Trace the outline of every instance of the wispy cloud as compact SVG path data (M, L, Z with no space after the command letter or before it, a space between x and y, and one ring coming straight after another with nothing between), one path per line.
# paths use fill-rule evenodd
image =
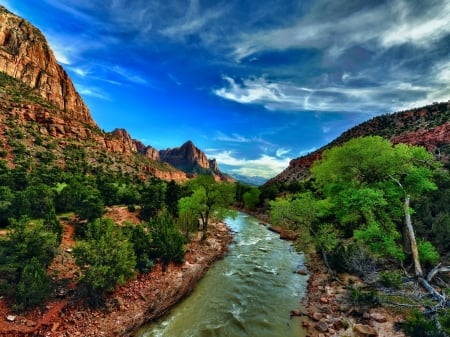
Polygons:
M105 93L104 93L102 89L93 87L88 87L78 84L76 84L77 91L82 95L84 96L88 96L104 100L111 101L112 99Z
M140 75L135 73L132 71L119 66L113 66L111 69L113 72L119 75L128 81L134 83L143 85L148 84L148 82L145 78Z
M215 140L227 142L238 143L248 143L252 141L252 139L248 138L245 137L236 133L234 133L230 135L228 135L220 131L217 131L215 136Z
M224 152L210 153L206 154L211 158L215 158L219 164L228 166L227 172L248 176L258 176L266 178L271 178L280 172L288 166L290 158L282 158L271 156L264 154L260 155L260 157L256 159L248 159L238 158L234 152L230 151L222 151Z

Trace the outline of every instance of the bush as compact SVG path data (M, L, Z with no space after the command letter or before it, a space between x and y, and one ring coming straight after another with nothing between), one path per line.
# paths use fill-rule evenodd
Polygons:
M413 310L407 315L405 323L403 328L406 334L412 337L436 337L445 336L440 334L435 321L426 317L421 311L417 310Z
M77 264L83 272L81 283L85 286L86 295L95 300L92 304L99 304L98 301L102 298L104 293L111 290L117 285L125 283L135 273L136 261L136 257L134 253L133 246L125 236L121 228L116 227L111 219L100 219L88 225L86 232L86 240L78 242L74 249L74 254Z
M420 262L426 265L436 265L439 261L440 257L439 254L434 246L428 241L419 241L418 243L418 247Z
M380 303L377 291L373 289L367 290L362 287L356 287L351 290L350 297L350 299L353 304L357 306L368 305L372 306L379 305Z
M395 271L382 271L384 272L380 272L380 281L384 286L392 288L400 288L400 287L402 283L402 276L401 272Z
M49 277L43 267L36 258L32 258L30 262L25 266L21 274L20 280L17 286L16 293L16 299L17 309L25 308L29 306L37 305L41 303L50 295L51 289Z

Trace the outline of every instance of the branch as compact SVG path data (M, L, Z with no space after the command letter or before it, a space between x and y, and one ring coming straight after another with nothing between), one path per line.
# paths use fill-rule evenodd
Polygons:
M428 274L427 277L427 281L430 282L437 273L444 272L450 272L450 266L442 266L441 268L441 263L440 263L432 269Z
M419 276L418 280L423 287L433 296L433 298L437 299L442 306L445 306L448 300L446 296L444 295L442 295L433 288L424 278L420 277Z

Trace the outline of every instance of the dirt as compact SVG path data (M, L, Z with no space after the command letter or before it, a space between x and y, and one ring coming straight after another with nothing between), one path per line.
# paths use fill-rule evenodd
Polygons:
M232 235L224 223L210 224L206 242L200 242L200 235L187 245L184 263L176 265L171 263L164 271L161 264L157 264L150 273L139 275L122 286L116 288L114 292L107 297L105 307L98 309L87 308L75 295L74 290L79 277L79 271L74 261L71 251L73 244L74 224L70 221L64 221L63 241L60 247L60 253L49 268L49 272L55 284L55 293L49 301L40 307L20 314L13 313L4 298L0 298L0 337L37 337L96 336L130 336L134 330L146 322L164 315L177 303L191 292L212 263L226 254L228 245L232 239ZM134 222L138 220L134 213L129 213L126 207L121 207L107 212L107 216L112 215L117 224L126 221Z

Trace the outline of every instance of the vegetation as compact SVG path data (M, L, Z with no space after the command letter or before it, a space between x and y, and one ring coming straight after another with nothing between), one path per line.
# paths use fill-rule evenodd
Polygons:
M271 222L301 232L302 247L311 246L321 253L330 271L338 268L357 273L368 283L374 285L378 281L386 287L399 288L402 284L402 278L398 272L392 272L392 269L399 269L411 263L417 279L439 303L432 312L436 315L446 302L446 297L437 292L424 277L426 268L429 270L439 262L440 256L437 247L448 245L435 237L430 229L439 226L439 232L446 236L447 221L442 227L442 221L446 215L439 210L434 213L434 205L429 201L441 196L445 199L449 190L439 190L439 186L445 186L448 180L448 172L442 170L431 154L423 148L402 144L394 145L378 136L351 139L341 146L337 146L325 151L321 159L313 164L310 183L296 186L297 192L269 202ZM368 301L373 303L378 296L373 289L366 290L354 289L351 296L354 302ZM419 206L414 213L410 204ZM417 228L413 225L419 218ZM422 215L429 215L424 220ZM430 225L427 230L425 223ZM435 184L435 177L439 178Z

